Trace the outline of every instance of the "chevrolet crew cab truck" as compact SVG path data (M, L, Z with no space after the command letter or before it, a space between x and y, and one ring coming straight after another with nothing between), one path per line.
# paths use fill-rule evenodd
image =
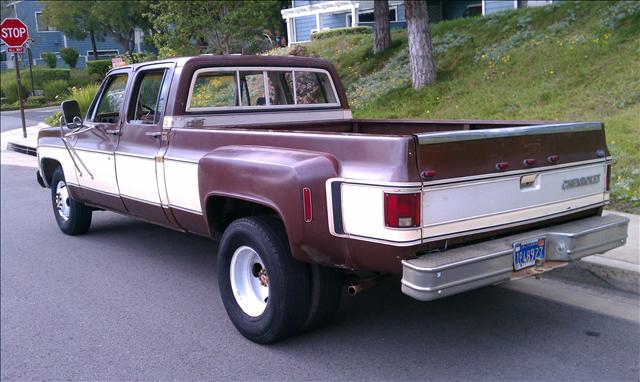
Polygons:
M71 236L88 232L93 211L110 210L179 231L220 240L216 268L222 302L233 324L247 339L266 344L329 322L337 310L344 285L353 293L374 284L382 275L401 274L401 292L423 302L510 280L539 274L592 254L601 253L626 243L628 219L614 215L601 215L608 202L611 160L601 122L568 123L517 121L377 120L353 119L344 90L334 67L328 61L302 57L224 56L201 55L126 66L110 70L84 117L75 101L64 102L60 127L41 130L38 138L39 184L50 189L54 217L62 232Z

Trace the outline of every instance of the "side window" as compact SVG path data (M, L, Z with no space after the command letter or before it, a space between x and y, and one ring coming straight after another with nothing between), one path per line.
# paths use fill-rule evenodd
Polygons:
M135 96L131 98L131 102L128 113L128 122L132 124L157 124L164 110L164 106L166 98L166 90L168 90L168 86L163 79L167 70L154 70L143 72L136 81Z
M298 71L296 70L295 74L296 82L296 96L297 104L312 104L335 103L337 102L330 81L326 73Z
M238 93L238 89L235 72L214 72L199 74L193 86L190 103L190 107L194 108L205 107L233 107L239 105Z
M119 123L119 115L124 99L128 75L126 74L118 74L111 77L97 105L96 111L93 117L93 121L107 123Z
M293 77L291 72L287 71L267 71L268 83L268 88L270 104L273 105L294 105L293 88Z
M263 71L253 71L251 72L240 72L241 106L266 106L265 89Z

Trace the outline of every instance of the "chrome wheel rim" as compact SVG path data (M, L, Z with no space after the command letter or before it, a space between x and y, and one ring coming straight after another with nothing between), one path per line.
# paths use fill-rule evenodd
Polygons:
M63 181L59 181L56 187L55 204L57 212L60 216L65 221L69 219L70 211L70 199L66 183Z
M269 294L269 281L266 269L262 260L256 251L250 247L246 246L240 246L233 254L230 265L230 276L232 292L240 308L248 315L252 317L259 317L265 310L268 302Z

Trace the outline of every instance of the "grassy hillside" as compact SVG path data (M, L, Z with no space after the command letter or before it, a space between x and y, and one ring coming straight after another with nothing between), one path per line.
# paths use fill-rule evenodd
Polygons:
M431 31L438 69L437 83L418 91L412 89L409 82L406 36L403 31L394 33L392 48L380 55L372 54L372 35L352 35L314 41L306 46L307 54L329 59L336 65L348 90L350 102L355 116L365 118L486 119L596 120L606 123L607 142L616 159L612 181L614 208L640 213L640 2L562 2L550 6L506 12L485 17L475 17L432 24Z

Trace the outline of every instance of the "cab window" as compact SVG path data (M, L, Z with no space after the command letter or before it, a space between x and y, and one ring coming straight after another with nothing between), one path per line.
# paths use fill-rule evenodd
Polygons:
M135 96L131 98L131 103L129 107L128 120L129 124L158 124L165 107L166 95L167 86L163 86L165 74L166 70L154 70L145 72L138 76L135 88Z
M119 123L119 116L122 105L124 101L126 86L128 78L128 74L115 74L109 80L109 82L102 93L100 100L98 101L96 111L93 117L93 122L112 123L116 124Z

